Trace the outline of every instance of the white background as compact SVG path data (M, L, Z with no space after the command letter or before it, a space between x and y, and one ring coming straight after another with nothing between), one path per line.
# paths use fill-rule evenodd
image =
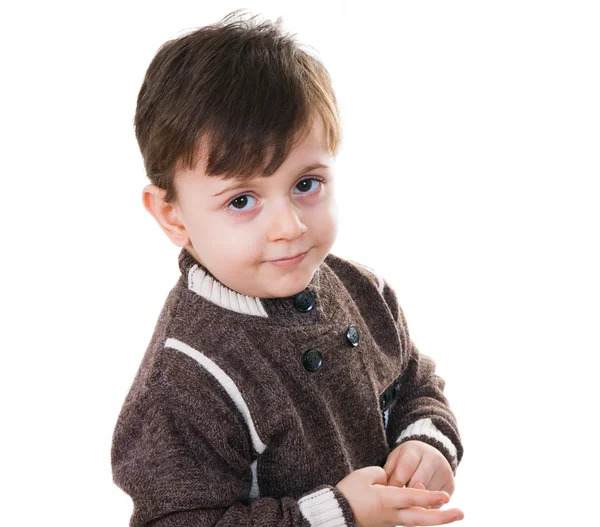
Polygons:
M341 108L345 139L336 164L341 230L333 252L377 268L396 289L418 348L436 360L466 448L451 503L465 510L464 526L547 525L598 525L599 470L598 439L599 268L600 11L597 2L491 1L401 2L97 2L28 2L1 9L1 50L2 294L1 469L3 484L3 525L126 526L132 503L111 481L110 442L117 415L146 347L166 295L178 277L175 248L141 206L141 189L147 183L132 124L137 94L147 66L161 44L242 6L273 19L283 14L285 27L315 49L331 73Z

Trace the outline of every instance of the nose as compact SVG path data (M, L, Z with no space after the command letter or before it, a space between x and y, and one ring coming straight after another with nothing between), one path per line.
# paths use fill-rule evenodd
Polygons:
M294 204L289 201L282 205L275 207L272 212L269 219L268 237L270 241L275 241L281 239L291 240L296 238L306 231L307 227L301 221Z

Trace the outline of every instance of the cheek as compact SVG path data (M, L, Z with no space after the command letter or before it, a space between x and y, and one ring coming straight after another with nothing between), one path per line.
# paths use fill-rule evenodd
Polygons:
M233 266L237 264L253 262L260 251L261 246L260 237L261 230L257 226L250 223L247 224L230 221L213 226L209 231L211 246L221 261Z
M311 218L312 229L316 237L318 237L323 243L327 242L332 243L337 234L338 222L337 208L336 203L332 201L325 207L321 208L319 214L314 214Z
M217 221L213 215L198 212L188 217L188 224L186 225L192 244L200 256L213 259L223 253L228 253L228 246L232 244L230 233L222 222Z

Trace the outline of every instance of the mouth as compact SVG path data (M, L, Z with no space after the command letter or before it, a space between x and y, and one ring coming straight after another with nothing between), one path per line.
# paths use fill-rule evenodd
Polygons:
M277 265L292 265L301 261L307 253L309 251L306 251L306 252L295 255L295 256L273 260L267 261L270 263Z

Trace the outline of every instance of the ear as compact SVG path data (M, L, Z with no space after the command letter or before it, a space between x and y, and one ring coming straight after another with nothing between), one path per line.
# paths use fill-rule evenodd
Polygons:
M146 209L155 219L159 225L175 245L180 247L184 247L190 243L190 239L186 229L179 217L177 204L168 204L164 199L166 191L152 184L150 184L143 188L142 197L143 204Z

